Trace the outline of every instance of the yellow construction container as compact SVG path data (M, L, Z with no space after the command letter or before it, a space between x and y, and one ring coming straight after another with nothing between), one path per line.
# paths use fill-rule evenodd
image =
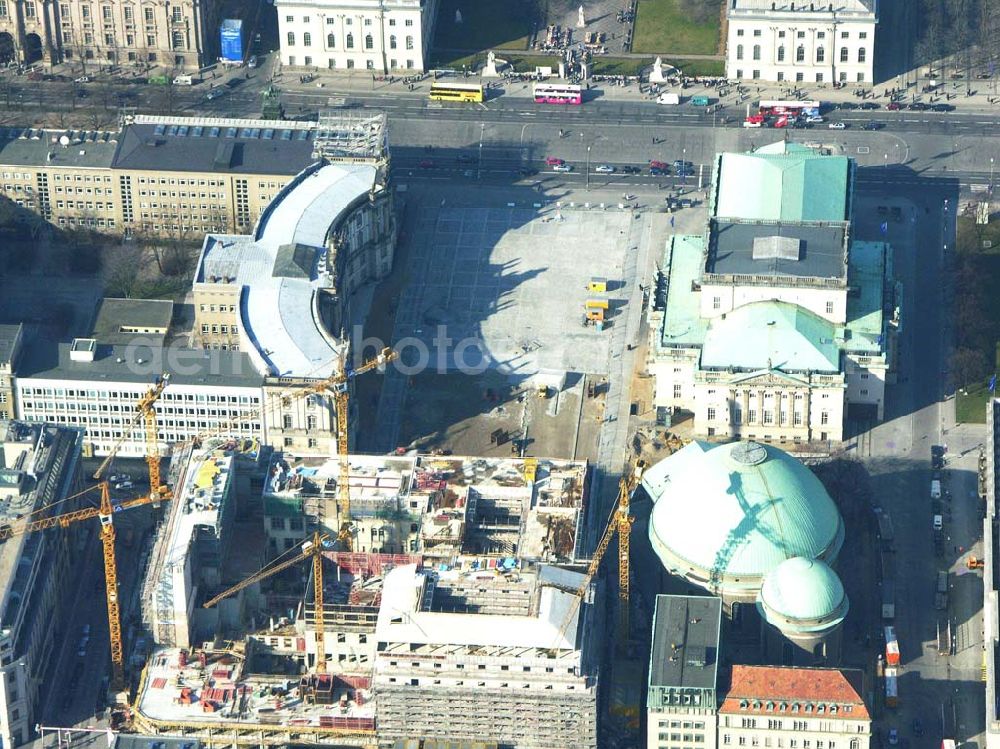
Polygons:
M586 310L586 319L593 321L604 321L604 309L600 308L589 308L589 306Z
M603 293L607 292L607 279L598 277L592 277L588 283L588 291L598 293Z
M585 302L585 306L588 311L594 309L608 310L609 304L607 300L601 299L589 299Z

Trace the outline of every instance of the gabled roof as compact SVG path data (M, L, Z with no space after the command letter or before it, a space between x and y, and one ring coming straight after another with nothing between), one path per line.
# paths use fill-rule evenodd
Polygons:
M805 371L835 373L840 371L840 357L835 326L827 320L806 309L787 302L767 301L747 304L711 321L702 349L701 368L780 369L788 371Z
M818 715L817 706L824 705L822 715L827 719L869 720L870 714L860 694L862 674L854 669L832 669L735 665L732 668L730 686L725 694L719 713L796 715L801 717ZM837 705L837 710L831 712L830 705ZM779 710L783 702L786 709ZM768 703L773 705L768 711Z
M713 214L719 217L782 221L822 221L841 222L847 220L849 211L850 159L845 156L824 155L796 144L773 144L751 153L724 153L719 156L717 191Z

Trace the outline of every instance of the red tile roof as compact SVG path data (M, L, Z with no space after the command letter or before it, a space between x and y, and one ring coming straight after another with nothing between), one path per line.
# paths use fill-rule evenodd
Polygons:
M869 713L859 693L861 682L861 672L833 669L733 665L730 686L723 696L721 713L817 716L817 705L824 705L823 717L857 720L870 719ZM832 704L838 707L836 713L829 709ZM781 703L785 703L785 710L780 710ZM808 712L805 705L813 706ZM799 709L792 710L797 703ZM769 710L768 703L773 703Z

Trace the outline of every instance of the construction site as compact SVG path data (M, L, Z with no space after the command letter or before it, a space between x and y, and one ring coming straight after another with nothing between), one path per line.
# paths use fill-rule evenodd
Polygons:
M548 746L596 747L597 676L602 627L593 605L601 593L587 593L593 576L555 566L575 563L588 496L588 465L584 462L410 455L396 456L349 455L346 508L340 458L302 458L275 453L264 461L256 449L217 439L186 453L171 473L176 492L157 533L143 589L143 620L155 643L141 677L131 717L134 728L144 732L248 744L390 745L413 737ZM509 690L510 710L496 712L497 690ZM334 521L350 517L348 544ZM259 545L246 544L248 525L256 525ZM450 719L459 702L466 718L459 727Z

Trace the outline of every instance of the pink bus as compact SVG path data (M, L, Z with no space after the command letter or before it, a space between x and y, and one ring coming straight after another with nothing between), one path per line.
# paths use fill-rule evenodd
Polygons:
M580 85L568 84L535 83L533 89L535 103L561 104L582 105L582 90Z

